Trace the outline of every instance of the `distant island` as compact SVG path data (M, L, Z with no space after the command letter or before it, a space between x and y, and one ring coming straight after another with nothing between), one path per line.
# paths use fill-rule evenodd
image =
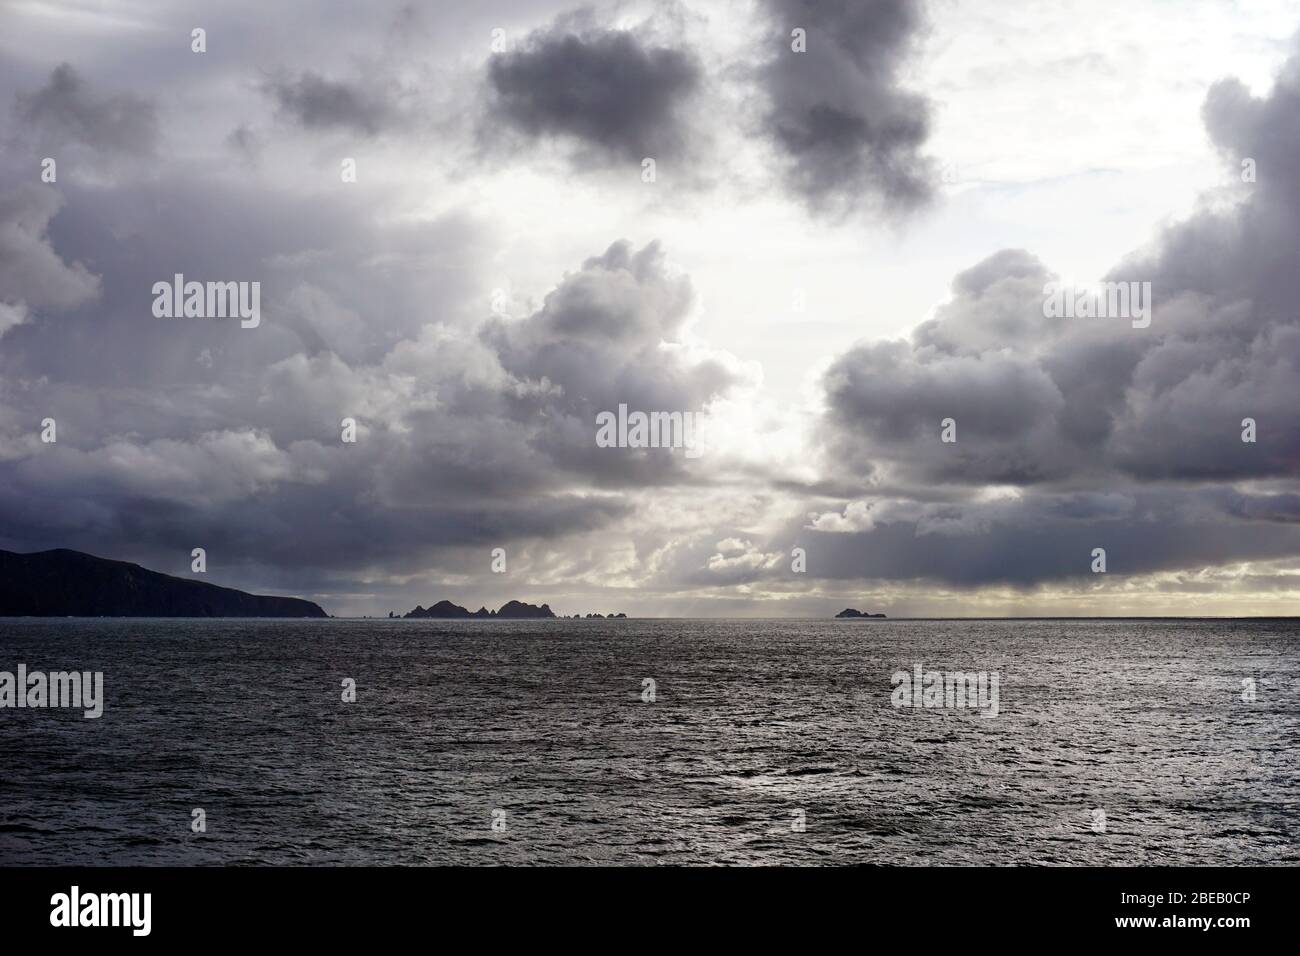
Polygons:
M69 549L56 549L26 554L0 550L0 616L27 617L231 617L328 618L326 612L316 603L299 598L257 595L196 580L171 576L131 563L106 559Z
M887 617L884 613L865 613L853 608L847 608L835 615L835 619L882 619Z
M561 619L550 608L548 604L534 605L514 600L509 601L496 611L490 611L484 607L472 612L447 600L442 600L428 608L418 606L401 617L405 619L431 618L436 619ZM599 618L603 619L626 618L626 614L622 613L606 615L588 613L585 618ZM567 619L581 619L582 615L572 615ZM390 618L397 618L396 614L390 612Z

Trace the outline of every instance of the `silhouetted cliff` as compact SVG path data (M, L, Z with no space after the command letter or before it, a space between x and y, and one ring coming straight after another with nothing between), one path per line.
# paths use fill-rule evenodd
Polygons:
M0 616L171 617L329 617L316 603L298 598L256 595L195 580L180 578L152 571L135 564L106 559L67 549L22 554L0 550Z

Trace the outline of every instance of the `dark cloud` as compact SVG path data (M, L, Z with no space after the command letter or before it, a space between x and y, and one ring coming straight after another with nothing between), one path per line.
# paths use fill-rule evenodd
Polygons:
M1019 498L923 505L889 499L875 503L868 513L879 512L869 528L848 534L805 529L798 532L823 577L930 581L960 587L1007 585L1022 588L1062 581L1112 587L1135 575L1220 565L1240 560L1271 560L1295 555L1300 539L1294 526L1235 520L1213 502L1210 491L1149 489L1120 494L1033 491ZM1093 549L1105 548L1107 561L1106 575L1092 573Z
M686 144L685 102L700 88L703 72L693 52L659 45L635 32L588 26L573 32L562 24L530 34L519 49L493 56L487 72L494 96L490 119L505 123L511 130L532 138L560 137L609 158L638 162L647 157L661 158L679 155Z
M51 151L70 145L83 146L107 156L143 157L153 153L158 137L158 125L155 107L152 102L128 93L97 95L83 77L65 62L53 70L46 85L33 92L16 94L13 113L24 134L34 139L38 150Z
M1248 495L1217 487L1128 487L1123 492L1032 489L1013 495L972 495L947 501L927 501L885 494L858 499L843 509L789 519L776 535L764 540L714 543L713 537L682 544L672 563L674 585L684 588L758 585L777 593L842 592L842 582L872 582L875 589L904 593L919 585L930 595L938 589L1006 588L1025 596L1039 589L1056 587L1121 600L1162 588L1163 576L1220 569L1219 582L1241 576L1240 562L1260 568L1293 566L1300 540L1296 495ZM808 575L792 573L790 554L794 545L805 549ZM1106 574L1091 571L1096 548L1106 550Z
M953 282L953 299L915 332L911 340L860 345L836 360L825 376L828 436L835 466L873 472L893 481L972 484L991 483L1031 484L1071 474L1080 464L1058 425L1069 403L1061 385L1043 365L1035 341L1057 333L1042 316L1042 288L1052 275L1027 253L1004 250L958 276ZM941 421L955 419L957 443L940 442Z
M376 135L387 127L394 117L394 107L382 95L358 84L328 79L314 72L306 71L295 77L277 76L267 80L262 89L276 104L279 115L311 131L342 130L366 136Z
M260 135L246 124L241 124L230 131L225 140L227 146L246 162L254 164L259 160L264 144Z
M790 188L816 210L842 214L864 204L905 212L929 201L935 179L933 165L921 152L930 130L930 105L924 97L901 88L898 72L921 27L921 6L913 0L763 0L770 19L769 48L777 52L760 70L760 81L770 102L764 125L782 160ZM806 52L793 51L792 30L806 31Z

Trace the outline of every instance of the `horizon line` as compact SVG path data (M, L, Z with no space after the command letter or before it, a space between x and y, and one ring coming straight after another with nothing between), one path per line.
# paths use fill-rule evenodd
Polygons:
M1152 621L1205 620L1240 621L1300 621L1300 615L1101 615L983 616L907 616L875 618L797 617L704 617L682 616L638 616L589 618L557 615L551 618L509 618L487 617L449 618L414 618L367 615L328 615L324 618L306 617L200 616L64 615L36 615L0 616L0 620L173 620L177 621L250 620L317 621L328 620L351 621L419 621L476 623L486 621L515 623L533 621L542 622L614 620L631 621L764 621L805 622L826 621L880 623L934 621Z

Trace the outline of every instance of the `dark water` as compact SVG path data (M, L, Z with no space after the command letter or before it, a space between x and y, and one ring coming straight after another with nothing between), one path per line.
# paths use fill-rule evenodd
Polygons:
M1300 861L1300 623L1292 621L768 622L0 621L0 670L103 670L107 705L97 721L66 710L0 710L0 863L456 863L1293 864ZM970 710L893 708L889 675L919 663L930 669L999 672L1000 715L989 720ZM341 702L341 680L356 680L357 702ZM206 812L206 833L190 832L195 807ZM643 677L656 681L654 703L643 702ZM1246 677L1257 683L1254 702L1241 699ZM505 810L505 832L492 830L493 810ZM1105 832L1095 829L1093 809L1105 810ZM792 828L801 809L807 829Z

